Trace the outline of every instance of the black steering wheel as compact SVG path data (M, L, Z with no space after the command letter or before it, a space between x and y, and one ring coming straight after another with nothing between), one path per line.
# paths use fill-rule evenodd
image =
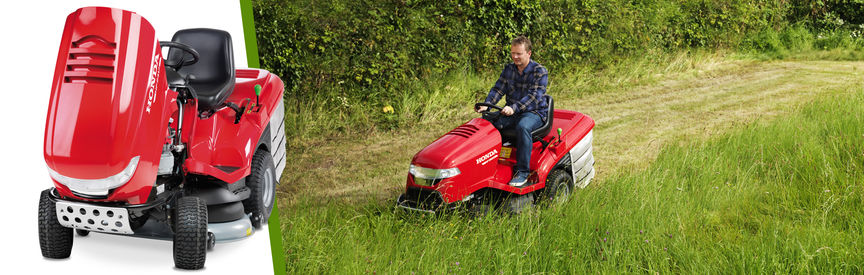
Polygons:
M480 108L479 107L483 106L487 107L487 109L481 112L483 118L491 121L492 120L496 120L500 115L503 108L498 106L494 104L482 102L483 103L475 103L474 109L476 110ZM497 110L493 112L492 109L493 109Z
M194 49L187 45L178 42L170 41L160 41L160 47L176 48L182 51L179 61L173 60L170 55L170 51L168 57L166 58L165 65L174 69L175 71L178 70L184 66L192 65L199 61L200 56L198 52ZM190 61L186 59L187 53L193 57Z
M475 103L475 107L474 105L475 110L482 106L498 110L499 112L504 109L494 104L482 102L480 103ZM490 112L488 108L487 110L483 112Z

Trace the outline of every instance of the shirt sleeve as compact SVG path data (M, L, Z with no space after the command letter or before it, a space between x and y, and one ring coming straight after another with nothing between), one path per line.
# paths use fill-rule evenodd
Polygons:
M504 95L504 89L507 84L506 77L507 67L505 66L500 75L499 78L491 89L486 98L485 103L496 104Z
M516 102L509 106L517 113L527 111L532 111L541 105L542 96L546 93L548 82L548 72L543 66L538 66L536 70L533 73L532 82L526 94Z

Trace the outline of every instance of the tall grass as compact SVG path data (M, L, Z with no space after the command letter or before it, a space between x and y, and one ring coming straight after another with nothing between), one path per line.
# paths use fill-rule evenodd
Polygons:
M325 137L354 137L368 133L418 127L458 118L460 114L457 110L470 110L474 103L483 100L496 80L499 72L477 73L467 70L415 80L404 85L400 96L384 100L385 104L356 101L346 97L329 98L325 95L315 95L310 99L286 98L286 129L294 129L288 131L289 146L305 146L306 142L315 142ZM654 52L640 56L622 57L599 70L592 67L575 68L569 71L554 71L550 73L550 85L547 92L560 102L602 92L612 92L653 81L658 75L682 72L706 63L718 62L726 53L695 50L672 53ZM392 114L383 109L388 106L393 108ZM333 108L334 104L341 107Z
M857 30L838 29L816 33L802 24L797 24L779 31L771 29L764 30L747 39L740 45L739 50L752 57L763 59L795 59L818 60L860 60L864 59L862 51L864 44L861 31Z
M286 97L286 121L290 146L306 146L302 143L319 141L323 138L340 137L352 137L375 132L402 129L449 120L459 116L453 109L468 108L475 102L483 99L498 76L499 71L486 71L478 72L468 68L393 84L399 86L402 91L396 96L371 102L348 96L353 88L345 87L342 92L345 96L335 96L325 93L311 94L302 98ZM799 24L780 30L767 29L744 41L733 49L691 49L669 52L657 49L647 50L641 55L620 56L596 66L573 66L564 71L551 71L549 93L559 99L569 99L601 92L608 92L652 81L655 75L682 72L705 62L712 62L728 56L741 59L770 60L784 59L795 60L864 60L864 38L860 31L837 30L814 33L803 25Z
M666 146L648 169L622 172L576 192L567 204L512 217L494 215L477 219L455 215L436 218L406 215L393 209L394 201L374 202L358 205L301 201L285 212L282 222L288 268L290 273L370 273L415 274L468 273L475 274L625 272L730 273L864 273L864 184L864 89L858 89L850 96L819 100L771 122L754 123L705 140L682 141L679 145Z

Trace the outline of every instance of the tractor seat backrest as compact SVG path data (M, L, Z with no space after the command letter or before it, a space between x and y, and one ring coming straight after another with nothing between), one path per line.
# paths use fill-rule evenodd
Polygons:
M552 97L548 95L545 95L547 102L548 110L547 108L546 118L542 126L532 132L532 137L535 142L539 140L548 135L552 127L553 118L554 110L554 103Z
M193 64L181 67L178 73L184 78L190 74L195 77L189 81L189 85L195 90L198 98L198 110L202 112L219 109L233 90L235 81L235 71L233 57L232 39L229 33L221 30L202 28L178 30L171 40L187 45L199 52L199 61ZM168 60L179 62L184 58L184 53L181 49L170 48L168 54Z

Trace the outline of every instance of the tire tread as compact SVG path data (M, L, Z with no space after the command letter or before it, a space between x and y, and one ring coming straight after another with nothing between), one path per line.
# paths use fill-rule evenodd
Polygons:
M43 257L55 259L62 259L70 257L73 241L73 229L62 226L57 219L56 210L56 204L49 199L50 188L41 192L39 205L38 226L40 247Z
M176 267L182 269L189 269L193 270L203 268L206 259L207 239L207 209L206 205L200 198L188 196L179 198L176 203L175 227L173 243L173 254Z

